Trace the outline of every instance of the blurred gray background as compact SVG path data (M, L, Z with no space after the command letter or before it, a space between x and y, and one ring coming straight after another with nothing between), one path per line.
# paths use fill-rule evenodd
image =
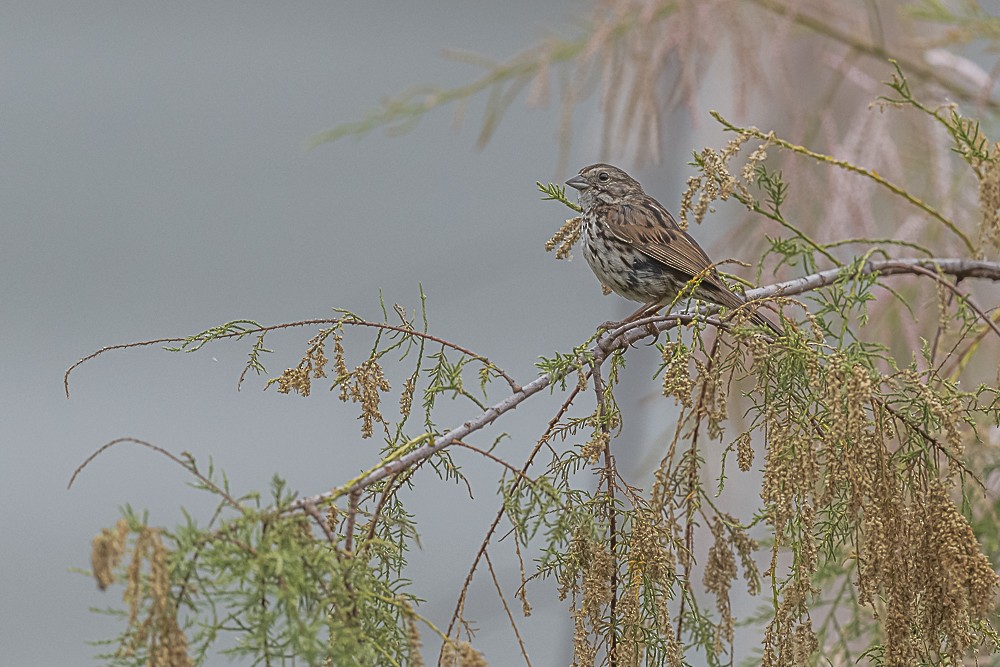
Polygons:
M118 518L120 505L148 508L152 525L173 526L186 506L203 521L212 499L189 488L183 470L146 450L123 445L93 462L69 492L65 485L76 466L97 447L119 436L137 437L223 468L237 492L266 488L274 472L305 494L337 486L376 460L378 443L359 439L355 410L319 388L308 400L261 391L264 381L251 376L239 394L235 387L249 345L225 342L193 355L172 355L155 348L110 353L76 370L69 400L63 395L62 372L77 359L105 345L192 333L238 317L269 323L331 316L335 306L379 319L378 296L412 309L419 305L418 282L428 294L431 331L488 356L524 382L535 376L535 360L583 341L598 323L627 313L632 305L604 297L582 259L557 264L542 246L570 211L537 197L535 180L563 180L598 158L596 112L579 108L569 173L557 173L557 110L514 105L485 150L474 149L485 96L471 101L463 126L456 128L451 108L430 114L408 134L392 138L381 132L307 150L309 138L339 123L359 119L383 97L422 83L459 86L481 71L440 57L447 46L503 60L590 8L581 0L495 2L77 3L36 0L0 6L0 338L3 344L0 554L0 645L5 665L89 665L96 650L85 642L114 636L120 625L87 609L119 603L119 587L100 594L93 581L70 568L88 568L91 537ZM496 501L497 468L468 452L456 456L477 485L474 503L464 489L423 474L413 495L424 548L412 555L416 592L428 601L422 611L444 627ZM564 604L541 584L527 631L535 665L568 663L571 631ZM480 621L480 647L491 664L508 664L514 644L487 578L479 576L468 615ZM503 454L516 463L541 432L562 398L545 396L505 417L481 442L504 430L513 435ZM296 330L268 341L278 352L265 360L272 377L296 362L312 330ZM644 172L648 189L675 209L683 177L672 180ZM678 174L701 139L686 133L678 158L666 160ZM655 389L651 367L636 361L637 395ZM645 458L639 448L619 455L624 474L634 474ZM458 421L475 413L460 403L441 413ZM362 332L346 342L360 354L370 339ZM502 572L509 595L516 588L516 569Z

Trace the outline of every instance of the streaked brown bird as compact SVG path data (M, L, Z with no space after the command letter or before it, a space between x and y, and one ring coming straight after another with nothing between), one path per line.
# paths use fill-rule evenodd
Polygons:
M735 309L746 301L728 289L705 252L693 238L680 228L669 212L657 201L645 193L639 183L624 171L611 165L599 163L584 168L565 184L580 191L579 202L583 208L582 219L583 252L587 262L601 283L614 292L630 300L646 304L634 317L671 303L695 276L700 276L700 282L693 291L694 298ZM781 336L781 328L755 311L750 317L752 321Z

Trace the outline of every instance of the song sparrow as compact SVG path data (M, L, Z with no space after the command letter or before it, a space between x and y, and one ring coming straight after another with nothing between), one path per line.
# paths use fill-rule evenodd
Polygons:
M693 297L733 309L746 302L743 298L729 290L698 243L678 226L671 214L657 201L645 193L639 183L622 170L610 165L598 163L584 168L565 184L580 191L579 201L583 208L582 223L583 253L590 267L603 285L625 298L646 304L635 316L652 311L672 302L680 291L697 275L701 279L693 291ZM779 335L782 329L755 311L750 319Z

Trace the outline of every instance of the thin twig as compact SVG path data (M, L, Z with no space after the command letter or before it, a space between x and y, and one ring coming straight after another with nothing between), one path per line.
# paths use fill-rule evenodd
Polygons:
M502 502L482 541L460 591L446 634L450 637L455 626L459 622L467 593L479 564L499 524L506 512L506 506ZM565 414L581 390L579 383L571 390L569 395L555 415L548 424L546 429L532 450L521 469L524 474L530 467L539 451L547 444L555 427ZM522 477L516 477L512 483L510 491L515 491Z
M329 528L327 520L319 513L315 505L310 503L303 507L304 512L314 519L324 534L329 543L334 543L336 540L336 536L330 528Z
M955 356L953 362L946 367L941 368L940 376L954 379L954 377L967 361L974 350L980 345L982 341L990 332L990 327L983 327L968 343L965 350L959 355ZM990 319L995 322L1000 321L1000 310L996 310ZM963 341L957 341L948 356L952 356Z
M1000 337L1000 329L984 311L972 300L970 296L959 290L957 286L946 280L938 273L920 266L915 266L911 268L915 272L932 278L951 291L954 295L963 300L968 307L975 312L980 319Z
M133 437L122 437L111 441L100 447L90 455L75 469L67 486L67 491L71 488L79 474L96 458L109 449L119 444L127 443L140 445L161 454L182 467L194 476L213 492L225 499L227 503L245 515L247 511L238 501L204 475L200 473L194 465L184 460L167 450L151 443Z
M217 339L240 338L255 334L262 334L285 329L321 325L343 325L368 327L403 333L427 340L448 347L482 363L495 372L506 381L514 393L520 389L520 385L505 371L487 358L463 347L436 336L407 327L403 327L349 317L334 319L317 319L305 320L224 333L214 336L213 340ZM113 345L102 348L82 358L70 366L64 373L64 386L65 394L69 399L69 376L79 366L107 352L163 344L191 342L191 337L176 337Z
M392 488L401 476L401 474L388 479L385 484L380 495L379 500L372 514L367 533L365 543L368 544L373 540L379 516L392 492Z
M605 397L605 387L601 373L601 365L605 358L596 356L591 365L591 376L596 396L596 406L598 427L606 437L604 452L604 469L603 473L607 487L607 504L610 553L613 565L610 575L610 583L611 597L609 603L609 614L611 621L610 637L608 653L610 667L617 667L617 611L618 589L617 536L615 496L615 467L610 445L610 430L604 413Z
M913 430L955 465L959 467L981 488L986 492L986 487L981 479L958 458L942 443L925 430L921 425L912 422L902 413L890 405L883 398L872 397L873 404L880 406L896 419L908 428Z
M504 467L530 484L534 484L536 481L529 477L523 472L512 465L489 452L469 444L462 441L456 441L454 445L465 448L477 453L487 458Z
M353 490L349 495L349 503L347 519L345 530L345 537L344 548L346 553L351 553L353 549L353 536L358 510L358 506L361 493L361 489Z
M514 633L522 655L528 667L531 667L531 663L521 636L516 623L506 601L487 550L483 552L485 560L497 593Z
M906 70L920 78L932 81L959 99L976 102L994 111L1000 108L1000 101L990 97L983 99L982 95L967 89L957 83L955 77L940 76L933 68L918 60L907 59L896 53L890 53L881 45L863 41L857 35L838 29L833 22L824 18L811 16L803 12L801 3L792 2L787 4L771 0L752 0L755 4L781 16L786 16L799 25L831 39L855 51L884 62L894 58Z
M79 366L107 352L117 350L122 350L139 347L144 347L161 344L184 342L186 338L165 338L159 339L106 346L82 358L70 366L64 373L64 392L69 399L69 376L72 371ZM233 334L225 337L232 337L237 334Z
M966 234L937 210L902 187L881 176L877 171L867 169L847 161L813 151L805 147L777 137L773 133L766 133L754 127L744 128L732 124L717 112L711 111L711 115L728 130L753 136L759 139L768 141L775 145L810 158L866 177L925 212L945 226L963 242L970 254L975 253L975 246Z

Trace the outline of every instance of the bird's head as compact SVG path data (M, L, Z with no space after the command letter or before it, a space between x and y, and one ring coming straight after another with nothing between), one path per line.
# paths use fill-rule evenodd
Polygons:
M632 195L643 194L642 186L624 171L614 166L602 163L584 167L577 176L566 182L567 185L580 191L582 201L602 201L610 203Z

